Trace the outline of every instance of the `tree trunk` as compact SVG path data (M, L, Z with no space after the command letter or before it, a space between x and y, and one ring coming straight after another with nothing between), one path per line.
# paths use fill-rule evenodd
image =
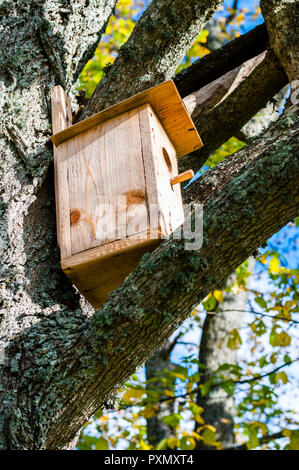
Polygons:
M208 381L212 375L221 365L226 364L236 365L238 363L236 350L230 349L227 345L228 336L233 329L239 330L243 323L243 312L246 307L248 295L246 291L242 291L237 294L230 292L224 292L224 297L223 302L218 305L215 312L206 315L201 338L199 352L199 362L206 367L201 378L199 385ZM215 388L210 390L209 394L204 396L198 393L197 400L197 404L204 409L202 416L204 420L205 424L213 426L216 430L216 441L221 442L222 448L224 449L233 445L234 441L234 418L236 413L235 406L234 397L225 392L222 388ZM206 445L200 440L197 445L197 450L215 449L215 447ZM228 286L236 280L234 275L228 280ZM253 261L250 261L249 272L254 265ZM232 374L227 374L225 378L233 378Z
M169 387L169 385L163 387L163 382L159 378L165 375L164 370L171 370L173 367L170 357L172 346L168 340L146 363L146 377L147 381L152 380L147 385L148 394L153 389L157 389L162 390ZM174 430L163 421L163 417L168 416L174 412L174 401L167 403L163 402L157 405L160 407L157 409L152 417L146 419L147 427L147 438L150 445L157 446L162 439L174 437Z

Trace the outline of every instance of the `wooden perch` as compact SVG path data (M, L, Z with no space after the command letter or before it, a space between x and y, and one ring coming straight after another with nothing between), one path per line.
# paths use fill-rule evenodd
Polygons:
M170 182L172 186L179 183L186 181L194 177L194 173L193 170L190 169L170 179Z

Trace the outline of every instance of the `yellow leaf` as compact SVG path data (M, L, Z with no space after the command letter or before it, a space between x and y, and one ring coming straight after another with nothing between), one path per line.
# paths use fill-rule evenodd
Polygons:
M201 440L202 438L202 436L201 436L197 433L193 431L192 432L192 436L196 438L197 440Z
M123 396L124 400L128 401L138 398L136 399L140 398L139 399L145 394L144 390L136 389L132 389L134 388L127 390Z
M272 273L279 273L280 271L280 265L279 260L277 256L273 256L273 257L270 261L269 266Z
M174 373L173 375L183 381L187 380L186 379L186 377L182 374L178 373Z
M288 379L286 373L283 371L282 371L277 374L276 375L275 379L275 383L277 383L281 380L285 385L288 381Z
M152 408L145 408L142 413L143 416L148 419L149 418L150 418L155 414L155 410Z
M219 420L223 423L228 424L232 422L232 420L226 418L222 418Z
M281 332L279 335L279 340L280 346L284 347L288 346L291 342L291 337L285 332Z
M196 414L195 416L194 414L194 418L196 422L200 424L204 424L204 420L200 414Z
M172 397L174 396L174 391L170 390L164 390L164 394L167 396Z
M215 290L213 293L215 297L219 302L223 302L223 295L222 291L218 290Z
M258 259L258 261L262 263L262 264L266 264L267 258L267 254L265 254L261 255Z
M100 422L104 424L104 423L108 421L108 416L103 416L99 418Z
M178 440L176 438L172 437L173 438L168 438L167 441L167 446L172 449L175 449L178 444Z
M149 445L142 439L141 439L139 443L140 449L141 450L149 450L153 447Z

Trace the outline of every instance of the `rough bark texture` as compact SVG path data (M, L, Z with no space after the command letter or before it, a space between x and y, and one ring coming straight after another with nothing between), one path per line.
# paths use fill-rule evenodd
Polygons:
M1 213L0 230L1 284L0 295L1 305L0 316L1 326L0 345L1 353L6 342L49 315L52 309L65 311L67 316L78 302L72 288L61 272L57 247L53 195L53 179L51 173L45 178L52 159L52 147L48 141L51 133L50 110L50 88L60 82L70 93L72 84L87 60L91 57L115 4L114 0L69 1L71 2L28 0L24 1L6 1L1 3L0 38L0 103L1 107L0 126L0 141L1 163L0 167ZM32 448L35 440L38 447L40 439L35 439L30 423L33 418L34 394L30 394L30 389L22 391L20 381L16 376L12 381L15 385L2 405L5 411L0 415L0 448L7 448L7 428L13 437L9 446L13 448ZM26 406L17 412L23 414L19 421L20 430L25 422L22 432L15 432L13 423L15 418L7 419L18 400L18 394L28 393ZM8 383L2 378L0 388L2 393ZM24 369L24 362L18 372L18 378Z
M267 28L269 35L271 45L276 55L287 74L290 83L298 79L299 75L298 50L298 35L297 28L299 16L298 13L298 2L294 0L261 0L261 7L262 13L266 21Z
M167 341L146 363L146 379L152 381L147 384L147 390L156 389L162 390L170 387L169 386L165 386L159 378L165 376L165 369L170 370L174 367L170 359L170 355L172 348L171 342ZM146 419L147 427L147 439L151 445L156 446L163 439L169 438L174 436L174 430L163 421L163 417L168 416L174 412L174 402L172 401L169 403L161 402L158 406L158 408L153 416Z
M235 68L221 77L183 99L189 113L194 121L204 123L204 116L209 117L209 112L217 105L226 99L240 84L262 61L264 59L265 53L263 53L258 56L253 58L242 64L242 66ZM221 135L220 140L224 139Z
M188 315L192 307L228 276L258 246L297 214L299 170L295 152L294 135L297 123L291 112L259 140L230 159L231 164L210 172L192 190L203 190L200 198L206 195L203 248L199 252L185 251L183 240L168 240L151 255L146 255L138 268L111 297L101 310L94 313L74 292L60 270L56 242L52 174L47 171L52 158L49 142L49 92L52 85L60 83L70 90L72 81L93 49L114 4L110 1L66 2L55 0L30 0L2 3L1 36L1 99L3 107L1 118L1 260L1 344L5 349L4 362L0 364L1 384L0 449L29 449L62 448L67 446L87 419L167 338ZM190 3L196 20L186 25L186 38L171 46L178 54L169 56L162 40L158 45L167 58L164 70L169 66L173 75L173 62L181 58L179 47L187 47L200 26L220 2L205 2L175 2L182 9ZM127 95L138 91L128 78L124 61L124 79L112 95L111 101L119 100L128 85ZM165 64L157 52L157 61L151 62L155 82L164 80L168 74L156 74L155 62ZM132 68L132 83L139 84L138 69ZM158 6L168 4L167 15L174 2L152 2ZM103 101L97 97L93 102L104 106L107 102L103 92ZM171 26L166 19L165 30L173 36ZM104 85L113 80L112 68ZM175 33L184 36L185 31L178 27ZM225 167L227 174L220 174ZM174 16L172 27L176 28Z

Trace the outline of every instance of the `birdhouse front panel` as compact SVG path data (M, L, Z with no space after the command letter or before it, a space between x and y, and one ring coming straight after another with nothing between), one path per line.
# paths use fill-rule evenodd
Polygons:
M139 226L146 231L148 223L146 204L146 186L140 137L138 109L134 109L109 120L82 133L70 139L69 144L73 148L68 160L68 172L71 250L72 255L137 233ZM139 204L141 207L135 224L130 219L129 206Z
M52 88L52 108L54 155L55 183L57 218L57 236L61 254L62 269L94 307L98 307L104 302L111 291L118 287L127 275L134 270L143 254L153 249L184 222L184 214L179 183L193 175L190 171L178 176L177 157L202 147L202 143L175 87L170 81L141 93L74 125L70 125L71 119L70 101L60 86Z

